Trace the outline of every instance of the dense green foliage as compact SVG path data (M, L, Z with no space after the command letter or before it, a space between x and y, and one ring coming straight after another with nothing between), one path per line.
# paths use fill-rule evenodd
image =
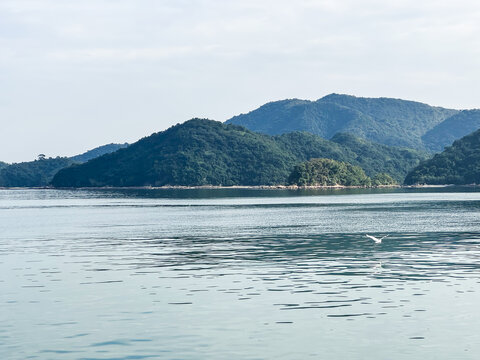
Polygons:
M422 160L427 159L427 154L415 150L398 148L374 143L345 133L335 135L330 141L306 132L294 132L273 137L285 149L293 154L298 162L321 157L333 159L339 161L345 161L351 164L361 166L369 177L381 172L387 173L401 183L408 171L417 165Z
M368 175L372 176L380 172L385 172L402 179L408 171L425 158L421 153L384 146L357 139L350 135L339 136L335 141L329 141L308 133L292 133L274 137L253 132L242 127L209 120L193 119L162 132L156 133L116 152L99 157L81 165L76 165L59 171L52 181L53 185L59 187L120 186L208 185L269 185L286 183L289 175L295 165L312 158L326 157L363 166ZM389 171L395 163L399 166L393 173Z
M0 170L0 186L5 187L35 187L44 186L48 184L56 173L61 169L71 165L73 163L70 159L61 157L52 158L12 164Z
M61 169L69 166L75 163L81 163L101 155L126 147L129 144L108 144L91 150L79 155L69 158L65 157L47 158L40 158L37 160L29 162L15 163L10 165L2 166L5 163L0 164L0 187L39 187L48 185L51 181L54 175Z
M430 106L421 103L396 99L382 98L360 98L344 95L332 94L315 101L308 101L295 99L271 102L247 114L242 114L234 117L226 122L245 126L251 130L273 135L297 131L306 131L328 139L338 132L348 132L360 137L382 144L426 150L431 150L430 143L422 141L422 137L425 133L459 111Z
M434 156L433 158L422 163L408 174L405 180L405 184L467 184L480 183L480 129L466 136L459 140L455 141L451 147L447 147L443 152Z
M373 176L378 173L386 173L390 175L398 182L402 182L406 174L421 161L429 157L427 153L410 149L393 147L374 143L354 136L350 134L337 134L331 140L352 151L349 157L344 158L344 160L354 165L357 165L363 168L368 176Z
M364 171L360 167L349 164L345 162L341 162L329 159L319 158L321 159L312 159L295 166L288 180L289 184L301 186L333 186L337 185L350 186L370 186L371 182L370 178L366 176Z
M436 126L425 134L421 139L428 145L431 150L438 151L443 151L445 147L451 145L454 141L467 135L480 128L480 110L464 110L452 116Z
M390 185L394 185L398 184L389 174L383 173L377 173L371 180L371 182L373 186Z
M252 132L240 127L207 120L194 119L182 124L144 138L124 149L92 160L82 165L73 166L61 171L53 178L52 185L62 187L102 186L183 185L237 185L275 184L284 182L291 165L295 160L290 154L285 154L271 137Z
M0 160L0 170L8 166L8 164L4 162L1 162Z

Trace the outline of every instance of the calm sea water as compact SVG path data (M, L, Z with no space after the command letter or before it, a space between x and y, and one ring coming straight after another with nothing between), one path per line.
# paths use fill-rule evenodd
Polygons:
M480 192L470 189L427 190L313 191L206 190L114 191L0 190L0 359L308 359L480 359ZM377 236L390 235L378 246L365 237L366 233Z

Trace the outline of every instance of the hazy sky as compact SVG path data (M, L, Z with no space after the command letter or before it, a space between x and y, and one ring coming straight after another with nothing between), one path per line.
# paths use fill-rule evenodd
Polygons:
M9 162L31 160L41 153L51 156L76 154L105 143L132 141L193 117L205 117L223 121L234 115L247 112L269 101L291 98L317 99L332 92L372 97L382 96L409 99L452 108L480 108L480 2L473 0L237 0L0 0L0 160Z

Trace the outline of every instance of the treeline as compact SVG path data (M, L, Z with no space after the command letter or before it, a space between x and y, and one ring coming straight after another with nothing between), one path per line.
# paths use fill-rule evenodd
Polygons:
M56 158L45 158L29 162L15 163L0 169L0 187L36 187L45 186L49 184L55 174L61 169L70 166L74 162L68 158L62 157Z
M454 184L458 185L471 184L480 184L480 130L478 130L454 142L452 146L447 148L441 154L436 154L433 158L422 163L408 174L405 180L405 184Z
M427 157L424 153L381 145L358 139L351 135L339 135L330 141L312 134L298 132L276 136L270 136L252 132L241 126L225 124L210 120L194 119L142 139L126 148L102 156L80 165L75 165L59 171L52 181L53 185L59 187L124 186L153 186L176 185L194 186L205 185L267 185L286 184L295 165L313 158L327 158L352 164L363 168L367 176L372 177L379 173L388 173L398 181L402 181L408 170Z
M65 157L45 158L43 154L35 161L8 164L0 162L0 187L40 187L49 185L54 175L60 170L76 163L82 163L104 154L109 153L128 146L126 142L125 144L109 144L92 149L82 154L71 157Z

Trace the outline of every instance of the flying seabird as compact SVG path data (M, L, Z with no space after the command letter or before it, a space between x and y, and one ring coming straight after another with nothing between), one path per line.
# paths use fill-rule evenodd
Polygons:
M377 244L383 243L382 242L382 240L388 236L390 235L388 235L384 236L380 238L379 238L366 234L366 238L367 237L371 239Z

